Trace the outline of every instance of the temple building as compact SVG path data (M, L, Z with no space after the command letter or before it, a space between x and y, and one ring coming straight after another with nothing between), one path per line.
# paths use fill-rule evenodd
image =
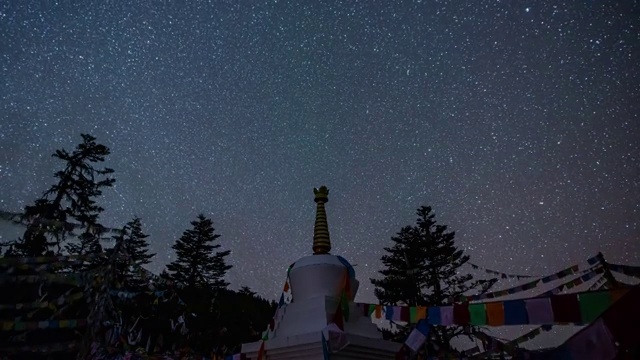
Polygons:
M317 206L312 249L314 254L303 257L296 261L289 271L289 282L291 287L292 299L289 304L282 304L276 312L269 337L261 341L242 344L242 354L248 359L276 360L281 359L325 359L325 354L329 354L331 359L393 359L402 344L383 340L382 335L370 318L363 315L353 302L359 285L353 267L342 257L331 254L331 243L325 205L328 201L329 190L323 186L318 189L314 189L316 208Z

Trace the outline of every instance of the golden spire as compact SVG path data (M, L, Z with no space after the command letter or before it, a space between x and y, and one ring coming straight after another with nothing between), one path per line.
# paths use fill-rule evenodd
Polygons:
M313 249L314 255L319 254L328 254L331 249L330 239L326 214L324 205L328 200L329 191L326 186L322 186L318 189L314 188L315 199L314 200L317 204L316 218L314 228Z

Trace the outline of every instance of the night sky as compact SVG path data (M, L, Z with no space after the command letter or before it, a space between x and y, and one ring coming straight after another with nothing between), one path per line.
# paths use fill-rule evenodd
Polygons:
M633 1L427 1L298 1L214 1L210 2L132 1L9 1L0 4L0 210L19 211L54 183L53 174L63 164L49 156L58 148L71 149L81 141L80 133L90 133L113 150L106 164L116 170L117 185L104 193L102 224L119 228L134 215L141 216L157 256L151 270L158 272L174 256L170 247L201 211L212 218L224 249L232 249L230 280L235 288L246 284L269 299L279 295L289 263L311 253L314 215L313 188L325 184L331 190L327 210L334 252L353 262L361 285L359 301L375 302L369 279L380 267L379 259L394 233L415 221L415 208L431 204L439 222L456 231L458 244L480 265L506 272L545 275L582 261L601 250L612 263L640 263L640 3Z

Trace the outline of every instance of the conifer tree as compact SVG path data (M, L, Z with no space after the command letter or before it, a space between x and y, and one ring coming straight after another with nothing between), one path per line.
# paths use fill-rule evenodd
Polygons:
M103 188L112 186L115 180L107 176L114 171L109 168L96 169L93 164L103 162L110 151L106 146L96 143L96 138L87 134L81 134L83 140L71 154L63 149L57 150L52 156L65 162L65 168L55 173L56 183L48 190L32 205L26 206L24 217L29 223L23 237L16 245L17 253L24 256L38 256L49 254L60 253L62 244L73 227L68 221L74 221L84 230L80 236L80 243L68 250L73 253L87 253L101 250L98 240L104 229L98 222L98 216L103 210L94 200L102 194Z
M192 228L185 231L181 237L173 246L177 256L176 260L167 265L167 270L175 285L181 286L178 293L181 298L186 304L188 315L186 320L189 331L188 343L191 348L207 352L211 351L213 347L220 345L218 337L224 327L221 321L220 302L230 291L225 288L230 284L223 279L231 266L226 264L225 258L229 255L230 251L216 251L222 246L216 242L221 235L216 234L211 220L200 214L195 221L191 222Z
M119 274L122 279L124 287L131 290L139 290L144 286L149 285L141 273L141 267L150 263L152 258L157 254L150 252L148 240L147 242L148 235L143 232L141 218L135 217L125 225L120 235L114 236L117 241L122 241L122 246L127 258L120 257L117 261L117 266Z
M229 284L224 278L227 272L232 266L226 264L225 258L230 254L230 250L215 252L221 245L214 242L221 236L216 234L211 220L200 214L195 221L191 222L193 228L185 231L181 237L172 247L176 251L177 259L166 266L173 280L180 283L189 288L208 288L212 290L226 289Z
M469 256L464 254L463 250L458 249L455 243L455 232L447 232L447 226L437 224L431 207L423 206L417 210L418 218L415 225L403 227L392 239L393 246L383 248L387 253L381 257L384 269L378 272L383 276L379 279L370 279L375 288L374 293L381 303L389 305L403 304L414 306L439 306L451 304L453 300L472 290L481 293L487 291L494 281L474 280L472 275L463 273L460 268L469 261ZM433 329L436 342L441 349L450 349L449 343L452 338L463 333L462 328L458 327L449 328L437 327ZM407 329L401 332L406 333Z

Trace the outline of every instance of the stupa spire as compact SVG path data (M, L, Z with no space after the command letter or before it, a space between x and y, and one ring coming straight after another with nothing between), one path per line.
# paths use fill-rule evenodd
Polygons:
M314 226L313 249L314 255L319 254L327 254L330 252L331 248L330 238L326 213L324 204L328 202L328 197L329 191L326 186L322 186L318 189L314 188L315 199L314 200L317 204L315 224Z

